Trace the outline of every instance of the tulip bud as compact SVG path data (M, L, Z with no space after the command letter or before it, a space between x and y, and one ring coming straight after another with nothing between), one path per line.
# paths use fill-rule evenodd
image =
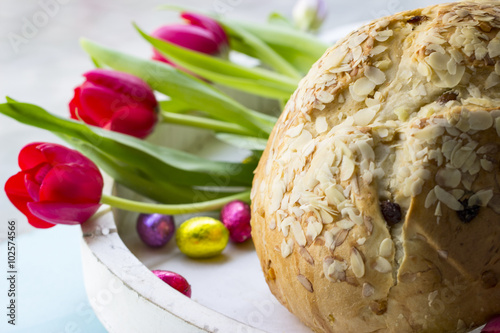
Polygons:
M326 17L327 13L327 6L325 0L298 0L295 5L293 9L293 17L295 24L300 30L307 31L316 31L322 24Z
M221 26L214 20L208 17L199 14L189 13L182 13L181 17L185 20L187 24L178 24L166 25L159 28L152 33L153 37L164 40L182 47L192 50L210 55L224 55L228 50L229 44L227 35ZM172 65L174 64L165 58L155 49L153 49L153 59L168 63Z
M47 143L33 143L24 147L20 152L18 160L21 171L9 178L5 185L5 191L10 201L28 218L28 222L33 226L39 228L49 228L57 224L65 224L70 225L83 223L91 217L99 208L103 185L103 179L99 170L95 164L80 153L57 144Z
M157 101L151 88L141 79L127 73L101 69L95 69L84 74L86 81L75 89L75 95L69 105L71 118L82 121L91 125L141 138L145 137L152 132L158 119L157 110Z

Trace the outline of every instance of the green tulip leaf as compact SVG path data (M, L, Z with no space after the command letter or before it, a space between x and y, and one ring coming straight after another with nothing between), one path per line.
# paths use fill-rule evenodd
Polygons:
M150 143L125 134L110 131L53 115L36 105L14 102L0 104L0 112L22 123L48 130L55 133L63 134L76 138L96 147L104 153L143 172L150 179L156 179L170 183L191 186L210 186L214 184L218 186L251 186L255 165L243 165L235 163L211 161L184 152Z
M149 36L136 26L139 33L153 46L161 53L175 63L209 80L229 87L265 97L278 98L288 98L295 90L298 83L298 76L294 79L259 68L250 68L235 64L227 60L209 56L199 52L189 50L168 42ZM290 69L295 71L291 65L288 65Z
M225 133L217 133L216 136L218 139L230 145L232 145L238 148L257 151L263 151L266 147L267 143L266 139L245 136Z
M138 58L110 49L88 40L84 39L80 42L86 52L100 63L119 71L123 71L139 77L146 81L153 89L189 105L194 109L206 112L215 118L238 124L253 131L257 134L269 134L276 120L277 119L247 108L210 85L169 65L156 61Z

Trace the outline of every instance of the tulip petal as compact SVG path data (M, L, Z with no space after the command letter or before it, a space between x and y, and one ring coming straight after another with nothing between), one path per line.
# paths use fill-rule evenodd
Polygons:
M40 147L40 150L43 154L48 163L53 165L66 164L77 165L84 168L92 169L99 172L98 167L89 159L76 150L70 149L64 146L56 144L51 144L47 143Z
M25 187L25 172L20 172L13 176L8 179L5 185L5 191L9 199L16 208L27 217L29 223L33 226L37 228L49 228L54 226L54 224L47 222L32 214L28 208L27 204L33 200L28 193Z
M114 112L123 105L134 103L126 96L117 94L112 90L106 87L98 86L90 82L86 82L81 85L80 100L80 107L79 114L84 122L101 127L111 119Z
M201 27L209 31L213 34L215 42L220 45L220 44L224 44L228 45L229 43L227 35L222 27L218 23L218 22L206 16L194 13L185 12L180 15L185 20L187 20L190 24Z
M45 143L39 142L35 142L27 145L22 148L18 156L18 164L22 170L27 170L33 168L42 163L47 161L46 160L43 154L40 150L39 147Z
M96 203L78 204L57 203L45 202L29 202L27 205L32 214L37 217L44 220L49 221L55 224L59 224L72 225L81 224L88 220L98 209L101 205Z
M193 25L176 24L172 25L168 25L160 27L151 34L152 36L172 43L185 48L199 52L212 55L219 53L219 44L212 33L200 27Z
M102 194L103 180L100 172L92 169L82 167L78 165L55 165L47 175L41 185L39 194L41 202L60 202L77 204L82 203L99 203Z
M109 128L110 130L126 134L139 138L144 138L150 134L153 130L158 118L156 113L152 113L149 109L141 108L142 107L132 108L124 107L114 113L113 117L109 124Z
M31 175L27 174L25 174L24 182L25 184L25 188L27 192L33 201L39 201L39 196L40 186Z
M141 104L153 109L157 106L157 102L151 87L144 81L138 77L127 73L102 69L95 69L84 74L88 81L99 87L104 87L120 95L125 95L137 104Z

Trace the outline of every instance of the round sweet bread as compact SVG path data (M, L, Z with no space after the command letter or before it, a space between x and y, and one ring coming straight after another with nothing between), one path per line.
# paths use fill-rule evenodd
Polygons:
M314 65L290 99L270 138L255 175L252 194L252 235L267 283L278 300L315 332L464 332L483 323L500 311L500 40L500 1L451 3L405 12L371 22L337 43Z

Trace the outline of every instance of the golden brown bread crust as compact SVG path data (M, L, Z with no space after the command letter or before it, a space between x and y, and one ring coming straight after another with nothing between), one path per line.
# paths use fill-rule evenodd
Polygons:
M313 67L292 96L274 129L256 172L252 194L252 235L266 279L273 294L293 313L316 332L461 332L481 324L500 310L500 84L500 0L446 4L405 12L367 24L330 48ZM401 208L402 219L399 223L381 211L381 201L389 201L388 209Z

